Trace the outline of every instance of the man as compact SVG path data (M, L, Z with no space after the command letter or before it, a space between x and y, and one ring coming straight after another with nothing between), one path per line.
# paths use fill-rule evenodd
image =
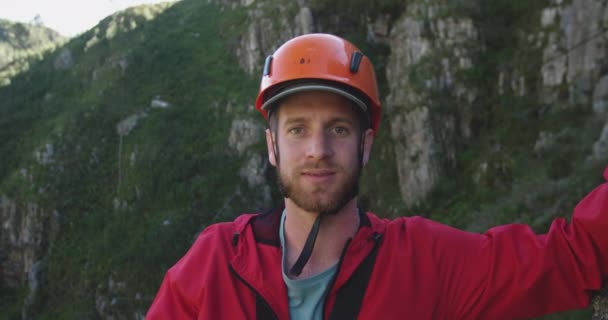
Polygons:
M233 222L212 225L203 232L186 255L168 271L160 290L148 313L148 319L509 319L530 317L588 305L591 291L599 289L608 272L608 184L598 187L578 205L569 225L562 219L555 220L548 234L536 235L525 225L511 225L494 228L482 235L464 232L419 217L401 218L389 221L358 210L356 197L360 172L369 160L374 137L379 125L380 105L374 72L370 61L352 44L338 37L324 34L311 34L291 39L266 60L257 107L270 124L266 134L269 162L276 167L279 185L284 197L284 208L267 214L242 215Z

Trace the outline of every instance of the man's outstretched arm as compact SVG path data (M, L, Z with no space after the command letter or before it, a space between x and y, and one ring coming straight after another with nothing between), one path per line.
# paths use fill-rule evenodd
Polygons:
M591 293L601 288L603 281L608 275L608 183L604 183L589 194L576 206L570 224L563 218L555 219L547 234L537 235L527 225L517 224L496 227L481 235L464 232L449 228L439 231L442 251L437 257L440 266L443 288L449 298L448 304L459 319L515 319L532 317L570 309L582 308L588 305ZM608 168L603 175L608 180Z

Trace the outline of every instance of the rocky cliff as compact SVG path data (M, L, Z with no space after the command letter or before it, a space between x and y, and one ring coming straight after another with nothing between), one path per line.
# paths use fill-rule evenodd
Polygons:
M0 313L23 318L65 318L142 319L166 269L184 253L197 233L210 223L231 219L238 213L264 210L278 201L272 172L265 159L262 122L252 106L263 59L287 39L307 32L328 32L344 36L359 46L374 61L383 97L383 119L371 163L363 178L361 203L384 217L418 214L476 232L500 223L525 222L542 233L555 216L568 216L579 198L601 181L600 174L608 155L607 0L550 0L538 2L417 0L407 1L323 1L220 0L204 2L184 0L173 5L141 6L105 19L98 26L41 57L41 61L0 90L0 253ZM585 311L561 316L588 320L592 310ZM603 300L595 301L596 318L601 320Z

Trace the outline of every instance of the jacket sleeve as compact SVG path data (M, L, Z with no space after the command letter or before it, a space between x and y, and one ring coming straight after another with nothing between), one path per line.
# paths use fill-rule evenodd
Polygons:
M167 319L196 319L197 317L195 309L184 292L174 278L170 270L165 276L161 286L146 316L146 320Z
M189 250L176 264L167 271L160 288L146 316L147 320L168 319L197 319L201 300L203 296L204 292L206 277L208 274L210 256L213 256L215 250L220 246L218 243L219 225L212 225L203 231Z
M533 317L570 309L583 308L589 304L591 293L601 288L603 279L608 275L608 184L604 183L589 194L576 206L569 225L562 217L554 220L547 234L537 235L527 226L519 224L501 226L491 229L484 234L469 233L443 226L433 225L431 232L442 235L433 237L431 245L439 250L433 250L443 291L448 294L442 299L454 319L517 319ZM603 174L608 180L608 169Z

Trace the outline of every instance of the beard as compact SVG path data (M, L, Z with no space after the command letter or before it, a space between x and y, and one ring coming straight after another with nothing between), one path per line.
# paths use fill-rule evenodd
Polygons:
M302 185L296 182L303 167L295 169L292 176L280 169L280 165L276 166L279 190L284 198L289 198L295 204L302 209L309 212L317 212L321 214L335 214L339 211L351 200L358 195L359 187L359 181L362 169L360 164L354 166L354 169L348 170L346 168L320 164L306 167L307 168L330 168L335 169L337 173L346 173L344 180L338 182L333 191L324 186L317 186L310 190L305 190Z

